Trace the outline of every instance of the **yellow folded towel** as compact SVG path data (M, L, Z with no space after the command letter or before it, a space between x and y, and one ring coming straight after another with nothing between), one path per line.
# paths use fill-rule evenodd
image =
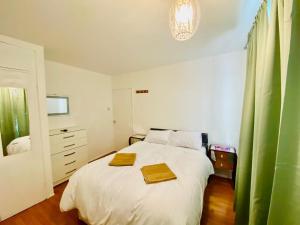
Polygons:
M165 163L160 163L162 164L157 164L153 165L145 166L141 168L142 173L144 177L145 182L148 184L155 183L177 179L176 175L175 175Z
M136 158L136 153L117 153L109 164L111 166L133 166L135 162Z

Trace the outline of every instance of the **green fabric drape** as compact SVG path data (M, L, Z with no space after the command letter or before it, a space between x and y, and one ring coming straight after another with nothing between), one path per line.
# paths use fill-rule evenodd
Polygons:
M277 158L275 166L275 174L271 199L271 205L269 215L268 225L272 225L276 224L281 225L294 225L299 224L300 210L300 138L300 62L300 44L299 40L300 34L300 3L298 0L294 0L292 10L292 19L291 40L288 64L284 101L282 113L279 143Z
M294 225L299 224L300 207L299 202L300 196L300 88L299 43L300 28L299 7L299 1L281 0L273 0L270 18L267 14L267 2L263 3L256 19L256 23L253 28L249 37L247 73L241 130L236 189L236 225ZM288 36L283 32L289 29L287 21L289 11L288 6L293 6L291 44L290 49ZM287 76L285 74L287 61L288 63ZM286 93L284 97L282 88ZM284 80L287 77L286 86ZM288 49L292 50L287 54Z
M265 225L268 217L268 207L270 199L273 177L278 135L278 128L279 124L273 122L280 120L281 97L280 86L280 59L277 16L276 4L273 3L271 14L271 20L268 19L267 10L267 4L265 1L261 7L249 41L248 52L248 69L246 84L240 143L240 151L238 163L238 169L236 193L237 224L242 224Z
M256 99L257 104L256 108L254 126L253 151L252 173L250 199L250 211L249 224L258 225L267 225L270 198L272 190L274 171L274 167L276 158L281 107L281 81L280 58L279 32L277 10L277 1L273 0L272 5L271 14L267 25L263 25L262 29L266 29L264 36L264 47L261 51L262 57L264 57L263 64L257 71L257 76L260 77L256 86L260 89ZM267 13L264 13L265 20L268 20Z
M238 163L237 178L236 184L235 193L238 198L236 198L235 207L238 211L237 217L237 224L247 224L249 216L250 191L251 181L252 156L253 140L254 120L255 104L255 100L256 60L257 43L253 37L248 43L247 65L247 69L246 84L245 89L246 93L244 97L243 113L242 118L242 124L240 136L240 143L239 148L244 150L239 153ZM255 38L257 30L255 26L251 33Z
M0 88L0 127L2 143L3 151L3 155L7 155L6 147L10 142L16 138L30 135L29 134L29 124L28 109L26 95L25 90L21 88Z

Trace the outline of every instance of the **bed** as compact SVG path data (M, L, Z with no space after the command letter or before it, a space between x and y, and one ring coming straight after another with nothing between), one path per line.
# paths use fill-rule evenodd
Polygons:
M29 151L31 149L31 145L30 136L23 136L25 137L20 137L15 139L8 144L6 148L7 152L8 155L12 155L20 153Z
M77 208L79 213L79 218L88 224L97 225L199 225L202 211L204 191L207 184L208 177L214 172L212 165L206 154L206 150L205 146L199 151L181 147L143 142L138 142L120 151L125 153L129 152L137 154L137 158L133 167L111 167L107 165L115 155L110 155L102 159L93 162L83 167L72 175L62 197L60 204L61 211L67 211ZM175 180L153 184L145 184L140 168L145 165L160 163L165 161L177 177Z

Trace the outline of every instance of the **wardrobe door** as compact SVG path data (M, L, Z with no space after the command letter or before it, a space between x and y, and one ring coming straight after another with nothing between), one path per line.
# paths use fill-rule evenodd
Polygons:
M0 131L1 135L0 158L0 221L5 219L47 198L52 194L49 146L47 127L46 104L42 103L45 98L44 87L44 71L40 69L43 65L39 47L2 36L0 36Z

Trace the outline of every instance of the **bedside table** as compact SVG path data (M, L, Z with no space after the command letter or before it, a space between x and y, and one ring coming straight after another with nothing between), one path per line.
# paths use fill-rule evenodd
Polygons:
M237 160L237 156L235 147L216 145L213 144L209 146L209 156L213 164L215 171L215 175L223 177L232 179L234 185L235 183L236 172Z
M129 145L131 145L137 142L142 141L145 139L146 135L140 134L136 134L129 137Z

